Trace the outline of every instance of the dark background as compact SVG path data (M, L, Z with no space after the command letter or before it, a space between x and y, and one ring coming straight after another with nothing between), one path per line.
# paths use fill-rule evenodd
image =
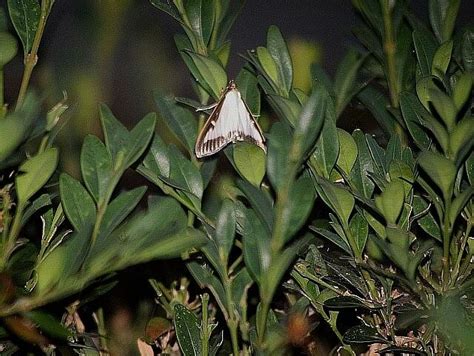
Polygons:
M78 155L82 139L88 133L100 134L98 115L98 102L106 103L120 120L130 127L148 112L156 110L151 92L159 87L164 93L193 97L188 72L174 46L173 35L183 31L173 19L152 6L148 0L56 0L39 52L39 62L33 74L32 84L40 93L46 110L62 99L63 92L67 92L71 108L65 116L69 119L59 138L63 160L61 164L66 171L78 175ZM308 47L314 58L332 76L348 48L357 44L350 31L359 20L349 0L248 0L230 33L232 48L229 65L227 69L229 78L235 77L245 61L238 54L265 44L267 28L271 25L277 25L292 48L298 44ZM118 287L98 302L106 306L111 327L111 335L125 354L134 341L132 335L142 336L144 324L153 313L151 300L153 293L146 280L150 277L160 278L175 273L183 263L171 261L144 266L138 266L121 273L121 282ZM21 52L5 69L6 102L15 103L23 69ZM458 17L458 28L472 23L474 12L474 0L463 0ZM411 1L414 11L428 22L427 13L428 1ZM167 128L159 121L156 129L166 135ZM136 186L136 175L128 182ZM0 0L0 5L6 9L6 0Z

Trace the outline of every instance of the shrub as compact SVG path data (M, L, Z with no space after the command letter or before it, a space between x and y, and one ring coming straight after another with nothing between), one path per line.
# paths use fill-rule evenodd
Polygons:
M311 68L312 91L308 94L293 86L293 67L286 43L277 26L269 27L266 45L243 54L246 62L234 81L252 114L258 116L263 98L274 116L266 133L267 152L247 142L230 143L219 155L197 160L193 148L206 117L208 104L219 100L229 80L225 68L231 52L228 34L244 1L150 1L154 6L172 16L185 31L175 36L176 46L191 75L195 100L154 93L158 112L176 138L177 145L168 144L159 134L154 134L155 114L147 115L129 132L104 105L99 110L105 142L94 136L85 137L80 160L82 182L64 173L55 175L58 152L52 147L59 118L67 106L62 102L37 121L38 101L27 88L41 36L52 2L42 0L41 4L9 1L10 18L24 47L26 76L14 110L3 106L0 122L2 268L2 300L0 311L4 324L5 346L14 351L18 346L8 335L15 335L52 353L51 344L64 345L66 340L83 353L99 338L98 347L106 348L106 338L78 332L73 324L58 323L57 315L41 308L51 302L71 303L65 298L83 291L92 298L111 289L114 271L149 260L179 256L202 291L198 300L191 301L186 281L168 287L158 280L150 280L164 315L150 320L146 339L137 341L142 353L181 351L185 355L228 353L285 355L293 348L315 354L319 322L326 324L337 341L332 354L352 355L367 351L385 354L474 354L472 251L474 144L474 122L472 114L473 30L454 31L459 2L429 1L430 29L415 16L405 1L352 1L362 20L354 32L362 48L349 50L332 80L317 64ZM130 166L161 190L162 195L149 197L146 211L133 212L146 190L142 187L115 194L120 177ZM338 127L338 121L356 105L380 126L381 134L376 137L357 129L351 133ZM25 240L23 230L34 215L42 216L41 243ZM15 38L3 31L0 42L4 64L17 52ZM219 179L219 158L230 163L227 179ZM98 331L105 332L99 319Z

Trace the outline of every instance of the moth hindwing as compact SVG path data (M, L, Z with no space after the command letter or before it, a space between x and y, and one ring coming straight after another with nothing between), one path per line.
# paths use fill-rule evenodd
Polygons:
M257 145L265 151L265 140L262 131L257 122L242 98L234 82L230 81L214 109L199 134L196 142L195 151L197 158L200 158L212 155L218 152L230 143L234 143L238 141L248 141Z

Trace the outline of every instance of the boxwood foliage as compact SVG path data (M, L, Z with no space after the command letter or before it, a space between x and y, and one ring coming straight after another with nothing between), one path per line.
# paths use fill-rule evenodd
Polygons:
M138 340L141 352L180 350L183 355L230 354L288 354L294 346L309 352L314 351L318 329L316 320L326 323L337 341L331 353L351 356L365 351L422 355L474 354L472 232L473 221L474 127L472 100L474 30L454 27L460 1L429 0L429 24L415 16L406 1L353 0L360 22L354 31L358 46L348 51L332 79L317 63L312 66L310 93L294 87L292 58L283 35L275 25L268 29L266 43L241 55L246 60L234 81L251 112L259 118L262 100L266 102L271 118L264 127L268 152L245 142L232 143L217 155L199 161L194 154L195 141L208 113L204 107L218 100L229 79L225 68L231 54L228 34L245 1L241 0L151 0L151 4L174 18L183 28L173 39L187 68L196 96L184 99L157 91L153 94L158 113L175 137L173 145L155 133L155 114L148 114L129 132L105 105L99 109L104 138L86 136L81 150L81 180L62 173L56 176L58 153L53 145L58 119L66 107L62 102L38 123L38 104L33 93L20 94L15 110L3 107L0 122L0 165L8 174L1 176L3 289L0 313L8 332L45 347L54 338L88 346L95 340L65 327L40 307L88 289L93 297L110 289L112 272L153 259L180 256L200 290L200 298L191 302L185 281L167 288L158 278L150 281L165 317L151 319L145 341ZM28 59L36 51L52 2L9 1L10 17ZM162 195L148 197L147 210L134 212L145 191L144 186L117 193L120 178L130 166L160 190ZM357 129L350 133L340 127L340 119L351 115L355 106L378 125L379 136ZM22 238L22 229L33 215L40 215L43 223L40 246ZM2 60L7 63L17 52L15 38L2 31ZM42 136L39 147L30 140ZM25 59L25 74L32 68Z

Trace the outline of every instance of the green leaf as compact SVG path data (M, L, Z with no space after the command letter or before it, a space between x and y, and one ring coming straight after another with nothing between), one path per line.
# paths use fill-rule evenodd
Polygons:
M438 88L429 90L429 98L437 112L440 116L449 131L453 129L456 122L456 117L457 111L453 101L450 97L442 92Z
M25 316L39 326L41 330L45 332L46 334L62 340L65 340L73 334L70 331L51 315L42 311L36 310L25 313Z
M311 164L318 174L325 178L329 179L331 171L332 171L336 163L339 153L340 146L339 142L338 133L335 120L329 119L325 119L321 133L316 142L316 147L311 158Z
M146 187L138 187L126 192L122 193L117 197L108 205L101 224L99 232L98 239L108 236L135 208L143 196L146 190Z
M155 126L156 118L156 114L150 113L141 120L138 123L130 132L125 147L123 148L125 155L123 163L123 167L126 168L130 167L144 152L148 146L153 135Z
M251 285L252 285L253 281L247 269L243 267L235 274L231 282L231 288L233 301L235 306L239 311L240 317L244 317L245 307L247 304L247 292Z
M413 93L407 92L402 92L400 96L400 106L403 118L406 124L408 130L410 134L417 146L421 149L428 149L431 141L427 134L423 129L423 122L425 121L424 117L428 114L425 109L421 104L417 97Z
M446 41L450 39L454 28L455 22L459 8L460 4L460 0L452 0L448 1L444 0L431 0L429 3L429 13L431 25L436 36L441 43Z
M338 135L338 139L340 147L337 161L337 165L346 175L350 174L357 158L358 154L358 150L356 142L350 134L342 129L337 130Z
M154 91L154 99L158 109L158 111L168 126L180 141L186 148L188 152L193 153L196 141L197 133L197 122L193 114L188 110L178 105L173 97L161 95L158 91Z
M395 180L388 183L385 188L381 194L375 197L375 204L382 213L384 217L389 224L396 224L396 222L403 206L405 196L403 183L399 180Z
M224 69L219 63L212 59L191 51L184 51L190 57L194 64L196 69L192 68L189 68L193 76L214 99L220 98L222 91L227 87L227 75Z
M474 71L474 32L472 29L468 29L464 32L461 51L462 53L462 60L465 70L472 74Z
M246 198L261 220L263 222L264 222L269 232L271 231L273 223L273 202L270 196L260 189L249 183L247 181L238 179L236 183L238 187L243 193Z
M197 356L201 355L200 324L196 316L183 305L177 303L174 307L174 322L176 334L180 348L180 349L184 356Z
M389 104L386 95L378 90L371 86L367 86L360 91L357 97L362 103L372 114L383 130L390 136L395 134L395 124L396 122L392 115L387 111L387 107L389 107Z
M220 211L217 217L216 222L216 228L215 235L220 257L222 261L227 261L229 254L233 245L235 235L236 223L236 215L233 203L229 200L224 200Z
M287 173L288 152L289 153L292 136L290 129L287 125L282 122L276 122L271 127L268 140L268 146L267 169L268 177L272 185L275 189L279 189Z
M472 84L472 79L471 74L465 71L459 78L455 84L452 97L457 110L461 110L469 98L471 93Z
M35 35L38 28L41 12L40 4L38 0L8 0L8 7L11 20L16 31L22 43L25 57L31 50Z
M226 310L226 301L224 288L222 284L219 280L213 273L210 266L206 264L200 264L195 261L190 262L186 264L186 265L195 281L198 283L201 288L209 288L222 310Z
M379 342L384 343L387 341L380 335L379 335L376 329L364 325L360 325L351 328L344 334L343 339L344 342L350 344L369 344Z
M431 70L431 74L438 76L438 73L446 74L449 64L451 60L451 56L453 48L453 41L451 40L442 44L436 51L434 55Z
M301 109L301 107L299 103L293 100L275 94L271 94L267 93L267 99L273 109L281 120L283 120L290 124L293 128L297 123L298 115Z
M339 116L352 98L354 88L357 82L356 79L360 68L365 59L365 56L361 56L357 51L350 49L337 68L334 83L334 90L336 94L336 115Z
M60 175L59 186L62 206L66 215L76 231L80 231L89 228L94 225L96 214L96 209L93 200L85 188L77 180L64 173Z
M328 100L325 89L321 86L315 86L310 96L300 112L299 117L294 130L292 146L292 154L295 154L289 158L299 165L299 164L314 148L314 144L319 134L325 120L325 116Z
M289 93L292 86L293 76L293 70L291 58L286 44L278 27L273 25L269 27L267 35L267 48L273 60L276 65L278 72L279 83L279 87L283 88L287 97Z
M3 68L3 66L12 60L16 56L18 48L17 47L17 42L14 36L6 32L0 32L0 68Z
M300 229L309 217L316 198L316 193L311 178L303 176L294 182L290 189L289 198L287 204L284 208L285 209L284 216L286 226L284 225L286 231L285 236L285 242L288 242Z
M248 107L253 115L259 115L260 113L261 98L260 93L258 87L258 83L257 79L253 73L248 69L244 66L237 76L235 80L237 87L241 94L241 97Z
M233 153L233 157L236 168L242 177L257 187L259 186L265 174L265 153L259 146L245 142L239 142L234 146Z
M341 222L347 225L355 203L354 197L347 190L327 181L322 179L318 179L318 184L317 186L319 195L323 200L336 214L340 218Z
M457 159L462 158L464 153L468 153L471 149L474 141L474 116L470 116L463 119L457 124L451 133L449 138L450 144L450 148L451 154L454 160L459 160Z
M16 187L18 198L18 204L23 207L30 198L40 189L44 186L54 172L58 162L58 151L54 148L50 148L24 162L19 168L20 175L17 176L16 181Z
M454 199L450 207L450 211L448 212L451 225L451 226L455 226L454 225L461 212L466 205L472 197L474 193L474 187L472 186L471 186L467 188Z
M277 65L269 50L264 47L257 47L256 53L259 61L264 71L268 76L271 81L278 86L279 80L279 74Z
M424 215L417 219L417 224L428 234L436 239L441 242L442 241L441 234L441 230L437 222L429 210L427 213L426 211L428 204L423 198L418 195L414 195L413 200L413 213L416 217L416 215L424 213Z
M418 162L421 167L440 189L446 202L452 196L453 186L456 174L456 168L453 162L439 154L430 151L426 151L421 153L418 159Z
M367 221L360 213L356 213L352 218L349 225L351 231L359 251L356 251L356 255L361 255L364 250L367 241L368 235L368 225Z
M152 142L147 154L144 159L141 166L138 167L138 172L142 174L146 177L152 181L154 181L153 178L159 179L160 176L165 178L169 178L170 172L170 159L168 155L168 147L159 135L155 135ZM150 176L144 173L143 169L146 169L148 173L153 173L154 177L150 177Z
M171 165L170 168L170 181L178 188L188 193L190 193L196 198L190 197L197 208L201 206L199 202L201 200L203 192L203 183L201 175L198 168L183 156L175 146L169 146L169 156Z
M151 4L157 8L168 14L174 18L177 21L182 24L181 16L176 8L168 2L165 3L163 0L150 0Z
M207 46L211 35L214 23L214 5L211 1L193 0L183 2L184 7L187 18L195 35L200 41L204 46Z
M465 163L467 179L471 185L474 185L474 152L470 154Z
M364 135L361 130L355 130L353 133L353 137L356 143L358 153L357 158L349 176L351 183L355 186L356 190L366 198L371 198L372 194L374 190L374 183L369 177L368 173L374 172L373 164L367 143Z
M113 173L113 165L111 157L104 144L95 136L91 135L87 135L84 140L80 156L82 177L87 188L96 202L100 199L104 197L109 187L109 183Z
M117 120L109 108L104 104L100 104L100 118L106 146L114 162L115 163L118 152L122 150L126 146L128 142L129 132L121 122Z
M425 109L431 112L430 104L431 98L430 92L437 89L437 88L434 82L435 77L431 76L426 76L428 77L422 77L416 84L416 92L420 102L421 102Z
M267 278L266 273L270 265L270 237L267 231L264 227L262 223L253 210L249 209L245 209L242 224L243 245L243 249L245 264L252 276L259 284L263 282L262 279Z
M81 290L84 286L76 279L70 276L77 271L83 262L89 243L89 238L90 230L83 229L83 230L74 232L67 237L66 241L63 242L43 259L36 268L36 272L38 277L38 281L35 287L35 292L39 295L45 294L49 291L53 290L57 293L65 293L64 288L69 284L74 284L73 290Z
M352 251L347 241L343 237L339 236L339 235L327 230L313 226L309 226L310 229L319 234L349 254L352 254Z
M52 205L52 199L55 195L50 195L46 193L41 195L29 204L25 211L24 211L21 223L22 226L39 210L47 206Z
M435 40L432 36L430 32L420 27L416 29L413 33L413 40L420 70L422 78L431 75L431 70L433 59L436 49L437 45Z

